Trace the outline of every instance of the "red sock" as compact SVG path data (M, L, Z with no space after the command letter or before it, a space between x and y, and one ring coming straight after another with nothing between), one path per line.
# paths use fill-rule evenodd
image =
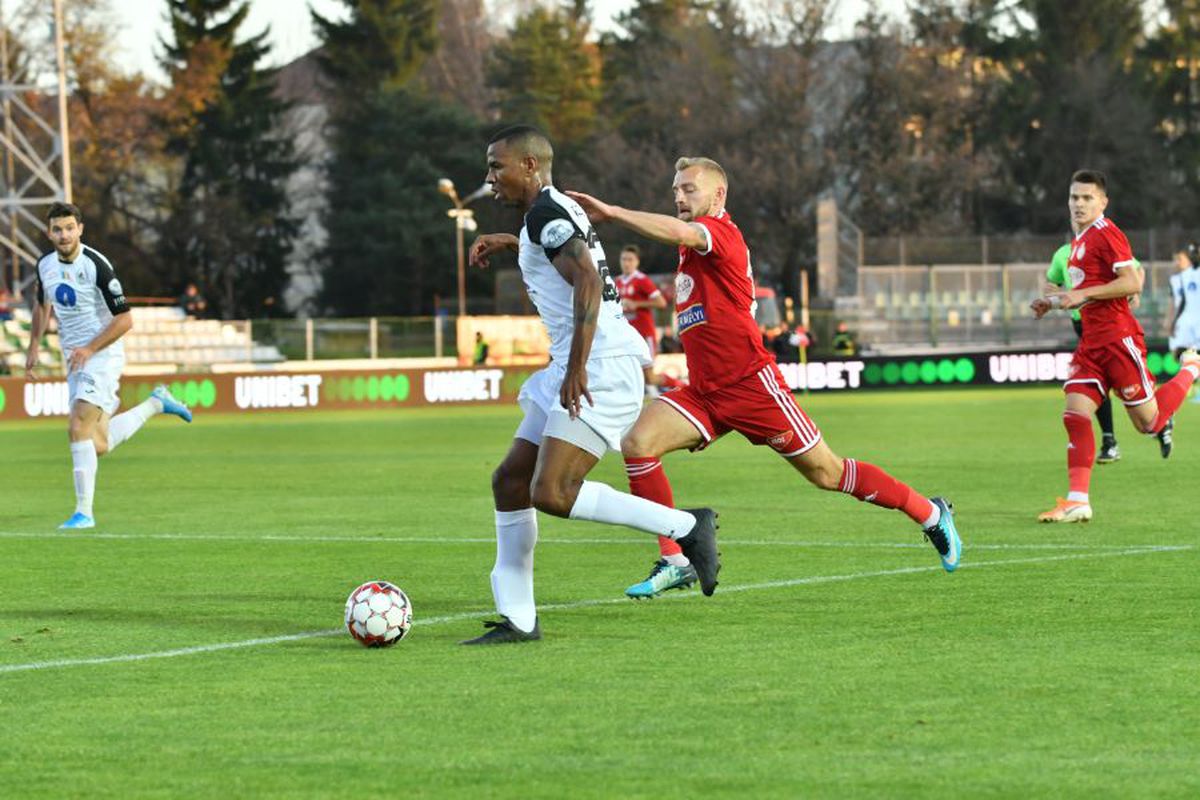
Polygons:
M625 458L625 466L631 491L633 495L670 507L674 507L672 489L658 458ZM659 536L660 553L664 556L678 555L682 553L680 546L669 537Z
M1067 452L1069 491L1085 495L1089 492L1090 477L1095 455L1095 439L1092 420L1090 416L1067 410L1063 415L1063 421L1068 433L1069 442Z
M1153 424L1152 432L1157 434L1176 412L1186 397L1188 392L1196 379L1190 370L1185 368L1180 370L1176 376L1156 390L1155 395L1158 405L1158 413Z
M887 509L900 509L914 521L923 526L933 513L933 505L929 500L875 465L853 459L845 459L843 472L838 489L859 499Z

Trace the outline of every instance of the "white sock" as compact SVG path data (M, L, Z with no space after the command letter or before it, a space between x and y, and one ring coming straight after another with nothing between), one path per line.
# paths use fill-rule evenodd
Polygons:
M114 450L120 444L135 434L151 417L162 412L162 402L153 396L140 404L112 418L109 424L109 451Z
M940 507L935 503L930 503L932 508L931 515L921 524L924 531L936 525L940 522L941 512Z
M1089 503L1089 494L1085 492L1080 492L1072 491L1068 493L1066 500L1073 502Z
M681 553L678 554L664 555L660 558L668 564L679 567L684 567L690 565L690 561L686 556Z
M537 536L537 519L535 509L529 508L516 511L495 511L495 519L497 542L497 553L495 565L491 573L492 589L497 611L508 618L514 626L525 632L533 631L536 621L536 608L533 591L533 557Z
M570 519L582 519L601 523L625 525L649 533L678 539L690 532L696 521L693 515L685 511L667 507L653 501L617 491L603 483L584 480L570 514Z
M93 502L94 490L98 461L93 440L70 443L70 449L72 458L74 482L77 501L76 512L90 517L93 516Z

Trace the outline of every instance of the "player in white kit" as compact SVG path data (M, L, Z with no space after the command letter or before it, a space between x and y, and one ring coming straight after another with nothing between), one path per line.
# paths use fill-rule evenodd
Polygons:
M536 509L560 517L623 525L677 540L696 568L704 594L713 594L718 566L715 513L710 509L678 510L584 479L607 450L619 451L621 438L641 412L644 388L641 365L648 357L645 342L626 321L596 233L580 206L553 187L551 176L553 152L550 142L538 130L521 125L501 132L489 142L487 180L499 202L525 211L521 234L484 234L469 248L472 265L486 267L492 254L506 250L516 251L525 287L551 337L551 363L525 381L518 400L526 416L517 428L512 448L492 476L498 551L490 582L501 621L485 623L488 632L463 644L494 644L535 640L541 637L533 591L533 552L537 536Z
M124 291L110 263L102 254L82 243L83 221L79 208L71 204L54 203L47 214L48 234L55 248L39 260L30 343L26 363L26 379L35 381L41 337L48 328L51 311L56 316L67 377L70 404L69 433L76 498L76 511L59 529L94 528L93 497L99 456L111 451L130 437L153 415L166 412L191 421L191 412L160 385L146 401L120 415L112 416L119 406L118 392L125 352L121 337L133 327Z
M1186 248L1176 253L1175 260L1178 271L1169 278L1171 301L1171 310L1168 316L1169 324L1169 349L1178 357L1182 351L1189 349L1200 349L1200 245L1191 242ZM1196 393L1192 401L1200 404L1200 393Z

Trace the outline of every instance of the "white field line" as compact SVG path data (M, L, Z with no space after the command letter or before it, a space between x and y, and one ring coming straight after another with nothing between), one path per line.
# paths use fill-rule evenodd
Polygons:
M144 661L269 645L345 634L344 628L324 630L189 647L155 652L75 659L65 659L18 664L0 665L0 674L81 666ZM724 587L719 590L720 595L850 581L854 580L941 571L940 564L836 575L814 576ZM1046 563L1075 560L1187 551L1194 549L1194 545L1137 548L1115 551L1059 555L962 563L959 569L977 569L987 567ZM570 610L632 602L627 597L586 600L542 605L538 611ZM481 610L417 619L414 625L429 626L485 616L493 612ZM697 597L695 592L661 596L660 600L689 599Z
M481 544L494 545L495 537L375 536L312 536L289 534L242 535L238 534L185 534L62 532L30 532L0 531L0 539L27 539L57 541L116 540L308 543L418 544ZM743 546L883 549L927 549L929 545L923 542L891 542L780 540L720 538L720 545ZM1044 550L1125 551L1138 548L1153 549L1155 545L1122 544L1108 545L1045 542L978 544L967 542L964 550ZM537 543L548 545L647 545L648 539L637 534L619 538L539 538Z

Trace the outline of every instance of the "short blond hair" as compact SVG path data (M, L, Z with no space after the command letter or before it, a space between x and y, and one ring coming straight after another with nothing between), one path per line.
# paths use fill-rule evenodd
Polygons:
M725 171L715 160L705 157L680 157L675 164L675 170L679 172L694 167L698 167L716 174L719 177L721 185L728 187L728 179Z

